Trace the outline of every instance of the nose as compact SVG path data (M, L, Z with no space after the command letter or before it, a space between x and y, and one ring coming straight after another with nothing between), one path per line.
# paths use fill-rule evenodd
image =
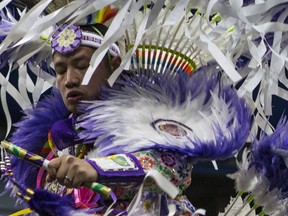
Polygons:
M66 72L66 74L65 87L70 88L76 87L80 86L81 82L80 78L76 71L72 68L68 68Z

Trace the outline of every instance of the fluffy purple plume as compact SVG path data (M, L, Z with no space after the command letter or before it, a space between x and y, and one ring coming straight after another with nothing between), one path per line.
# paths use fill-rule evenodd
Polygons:
M280 190L284 198L288 198L288 181L287 183L288 175L288 165L286 160L285 162L285 158L287 158L288 152L288 124L286 118L282 118L278 124L276 129L273 134L269 135L262 134L262 135L259 141L255 141L252 146L252 150L251 161L250 166L255 166L256 170L261 174L265 176L269 181L269 190L271 191L276 188Z
M29 109L24 112L24 115L20 121L14 125L16 127L16 131L13 133L10 141L15 144L34 153L39 154L47 141L48 133L53 123L58 120L65 118L69 113L62 100L59 90L55 88L52 91L51 95L42 100L37 103L37 108ZM13 157L11 158L12 166L15 177L20 183L28 186L29 187L34 188L35 184L29 177L29 175L36 176L39 168L26 161ZM41 155L45 157L47 155Z
M52 193L45 190L36 190L35 189L34 194L28 203L31 209L33 210L41 216L67 216L72 215L73 210L72 205L73 207L73 202L72 197L68 196L62 197L57 194Z

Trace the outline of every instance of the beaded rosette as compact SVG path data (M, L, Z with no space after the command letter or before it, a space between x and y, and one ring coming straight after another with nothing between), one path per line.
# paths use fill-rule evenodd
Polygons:
M88 46L96 49L100 47L103 42L103 38L95 33L82 31L80 27L75 25L68 25L68 23L64 23L58 28L57 29L52 36L51 45L52 48L54 52L57 52L63 54L71 53L81 45ZM109 49L109 53L113 56L118 56L120 55L120 51L117 45L113 43L113 44L110 45Z

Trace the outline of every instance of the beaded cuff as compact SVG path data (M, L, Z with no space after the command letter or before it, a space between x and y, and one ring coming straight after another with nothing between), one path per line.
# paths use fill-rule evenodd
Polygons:
M143 169L138 161L136 157L131 154L116 154L118 155L114 155L108 156L109 157L87 159L87 163L88 161L95 169L98 173L98 181L101 182L133 182L138 181L136 182L142 181L145 175L145 173ZM109 177L114 177L112 178Z

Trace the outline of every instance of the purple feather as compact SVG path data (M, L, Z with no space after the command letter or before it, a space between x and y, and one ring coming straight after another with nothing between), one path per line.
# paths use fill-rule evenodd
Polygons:
M52 193L45 190L36 190L35 189L34 194L28 203L31 209L38 213L41 216L68 216L72 214L73 210L72 205L73 207L73 201L72 196L68 196L62 197L57 194Z
M58 120L65 118L69 113L62 100L59 90L55 88L52 91L51 95L42 100L37 103L37 107L34 109L30 109L26 110L22 119L22 120L15 124L16 130L13 134L10 141L15 144L34 153L39 154L47 140L48 133L53 123ZM20 183L32 188L36 187L34 182L30 180L29 175L36 176L39 168L26 161L13 157L11 161L13 170L15 177ZM40 155L45 157L47 155Z
M283 157L277 153L278 152L274 150L282 150L288 152L288 124L286 118L282 118L279 122L276 129L273 134L269 135L262 134L260 140L253 142L252 149L251 162L250 166L255 166L257 171L266 177L270 181L270 186L269 190L271 191L276 188L280 189L280 190L285 199L288 197L288 181L287 183L288 175L288 169Z
M196 141L187 140L185 144L186 148L174 146L168 139L164 148L180 152L189 156L200 160L221 159L225 159L230 157L236 153L246 142L252 122L251 114L249 109L244 100L239 98L236 92L232 87L224 86L215 68L215 65L209 65L194 73L191 77L183 76L182 74L172 75L168 73L162 74L158 74L151 71L149 77L142 75L131 76L122 74L122 79L115 84L113 88L107 88L103 89L101 99L103 102L107 101L107 115L111 110L109 101L117 101L122 106L121 109L125 109L125 106L130 106L129 102L133 97L135 100L140 97L152 99L158 103L165 104L170 107L180 106L188 100L195 100L204 94L203 108L209 109L212 98L211 91L218 95L218 97L225 101L230 110L234 110L234 119L236 118L239 124L235 127L232 122L228 122L229 135L228 137L223 134L223 125L213 125L216 141L204 140L199 137L195 137ZM129 146L133 146L133 140L124 146L110 147L113 146L113 140L117 140L117 135L110 135L114 133L101 124L106 124L101 115L106 115L102 108L106 108L106 105L97 106L97 100L91 107L85 105L79 107L86 113L78 119L78 126L85 130L80 131L79 137L86 143L92 143L97 139L97 148L102 156L126 152ZM146 146L136 146L133 150L141 150L149 148L163 148L163 143L152 143L154 139L146 141L151 143ZM96 116L91 120L89 116L91 112ZM107 138L96 138L100 135ZM216 75L210 76L214 71ZM101 107L101 112L96 111ZM114 122L117 123L117 117Z
M0 44L4 41L12 27L14 26L14 24L8 17L4 11L5 10L0 10ZM7 63L10 57L8 53L12 51L4 51L0 56L0 69L2 69ZM8 10L7 12L9 12Z
M11 21L3 10L0 10L0 19L1 17L0 22L0 43L2 43L2 42L7 36L9 32L14 25L13 21L12 23ZM10 13L9 10L8 12Z

